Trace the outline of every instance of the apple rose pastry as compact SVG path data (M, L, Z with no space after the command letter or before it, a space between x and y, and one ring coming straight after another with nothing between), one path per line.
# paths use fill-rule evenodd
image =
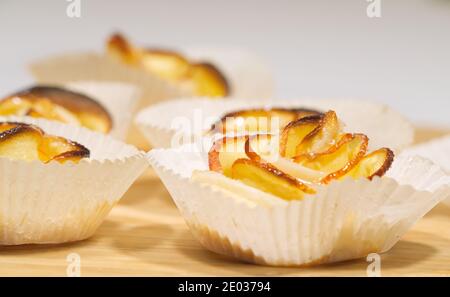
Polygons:
M41 244L54 244L82 240L92 236L108 214L135 180L147 166L144 153L109 136L86 129L40 118L22 117L1 117L0 125L0 245Z
M200 96L219 97L226 97L230 92L227 80L224 76L214 65L204 62L195 63L190 61L185 57L178 53L173 51L162 49L152 49L135 47L123 36L119 34L114 34L109 39L107 43L107 48L108 54L129 66L140 68L169 82L189 91L189 93Z
M0 101L0 116L29 116L37 118L42 118L85 127L92 130L104 133L108 133L112 128L113 123L111 117L106 109L100 104L86 95L57 87L43 86L35 86L30 88L10 95Z
M382 177L390 167L394 159L394 154L389 148L383 148L367 154L369 140L367 136L363 134L343 133L335 111L330 111L322 115L307 116L291 122L283 129L280 138L275 135L261 134L246 136L226 137L215 142L208 155L209 169L264 191L288 200L302 199L305 194L315 194L314 184L327 184L332 181L351 177L357 179L365 177L370 180L377 176Z
M285 125L280 133L227 136L213 142L212 148L206 152L195 143L169 149L156 149L148 153L149 160L164 183L194 236L209 250L253 263L278 266L299 266L320 264L364 257L371 253L388 252L414 223L438 203L450 195L450 179L439 167L420 157L411 157L400 154L394 159L394 154L388 147L368 151L369 137L361 133L348 133L343 130L343 125L334 111L301 116Z

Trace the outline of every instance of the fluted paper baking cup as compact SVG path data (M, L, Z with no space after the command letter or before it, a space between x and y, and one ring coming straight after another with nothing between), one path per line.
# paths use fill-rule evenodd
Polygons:
M167 188L193 234L203 246L212 251L250 262L267 265L282 266L299 266L333 262L363 257L371 253L382 253L392 248L415 223L439 202L450 195L449 179L441 169L427 160L417 157L399 156L386 176L369 181L365 179L355 180L349 179L317 187L317 195L308 195L301 201L286 201L215 173L205 174L192 174L198 170L208 170L204 154L194 152L188 145L177 149L157 149L148 153L149 160Z
M141 97L138 104L139 108L145 106L168 99L188 95L186 91L171 84L143 70L127 66L103 55L92 53L77 53L51 57L35 62L30 65L30 70L38 83L53 84L63 84L75 81L115 81L133 84L141 89Z
M306 108L316 109L320 111L334 110L345 125L345 130L365 134L370 138L370 146L374 148L388 147L398 152L411 144L414 139L414 130L412 125L399 113L384 105L360 100L324 100L314 99L280 100L268 102L259 102L233 99L212 101L204 98L189 99L181 99L157 104L139 112L135 121L151 144L156 148L166 148L173 147L178 144L178 139L194 139L204 135L214 122L220 119L226 113L242 109L255 108L285 107Z
M81 160L78 164L70 162L63 164L56 162L45 164L38 161L29 162L20 160L12 160L5 157L0 157L0 245L36 244L60 243L85 239L92 236L112 208L120 199L129 187L148 165L145 155L134 147L115 140L108 136L90 131L84 128L67 125L45 120L25 117L1 117L0 121L13 121L34 124L40 127L47 133L69 139L78 142L88 148L91 153L90 158Z
M64 87L76 92L79 92L92 98L98 102L107 109L113 120L113 127L109 134L119 140L125 140L128 134L137 105L137 103L140 97L140 92L138 88L132 85L124 83L114 82L77 81L65 84Z
M447 174L450 174L450 135L447 136L414 146L410 147L403 152L408 155L417 155L428 159L432 161L436 164L440 166ZM450 207L450 199L447 199L442 202Z
M269 65L264 60L255 53L244 49L234 47L212 46L196 46L185 48L184 51L189 58L199 61L206 61L210 62L219 68L224 74L227 79L230 86L232 96L242 98L257 99L259 100L273 97L274 93L274 79Z

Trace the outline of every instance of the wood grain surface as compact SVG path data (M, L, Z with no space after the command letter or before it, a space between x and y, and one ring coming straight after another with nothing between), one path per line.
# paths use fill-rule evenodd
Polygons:
M60 245L0 247L0 276L65 276L68 265L67 256L72 253L80 255L82 276L241 276L365 276L368 263L363 259L309 268L274 268L243 263L208 251L201 247L191 235L166 190L150 168L129 190L118 206L114 209L93 238L82 242ZM382 276L450 276L450 208L438 206L409 231L391 251L382 255L381 272ZM446 130L419 129L417 141L421 142L447 133Z

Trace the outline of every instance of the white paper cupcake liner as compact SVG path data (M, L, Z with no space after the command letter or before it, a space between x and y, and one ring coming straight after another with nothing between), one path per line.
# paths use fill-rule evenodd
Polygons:
M404 153L408 155L417 155L426 158L430 160L441 167L447 174L450 174L450 135L411 147L405 150ZM442 202L450 207L450 199L447 199Z
M358 100L328 100L306 99L265 102L251 102L243 100L236 100L228 99L212 101L204 98L185 100L181 99L157 104L139 112L135 121L151 144L156 148L165 148L174 147L174 135L179 139L182 134L186 140L202 136L211 126L214 122L218 120L225 114L232 111L248 108L275 107L301 107L315 109L322 111L334 110L346 126L344 130L366 134L370 139L370 146L374 148L388 147L398 152L411 144L414 139L414 128L405 118L395 111L384 105Z
M123 83L112 82L77 81L65 84L64 87L73 91L81 93L94 99L107 109L113 120L113 127L109 134L115 138L121 140L125 140L128 134L133 117L136 110L138 101L140 97L140 92L138 88L132 85Z
M53 162L46 164L36 161L30 162L19 160L12 160L5 157L0 158L0 245L38 244L59 243L86 239L94 233L111 209L120 199L133 182L144 170L148 165L145 155L134 147L115 140L110 137L90 131L84 128L61 124L41 119L36 119L25 117L1 117L0 121L14 121L35 124L43 129L46 133L67 138L86 146L91 152L90 158L82 160L77 164L70 162L63 164Z
M102 55L93 53L78 53L52 57L33 63L30 67L30 71L38 83L53 84L63 84L75 81L105 81L109 82L114 81L128 83L139 87L141 92L141 97L138 104L141 107L145 106L168 99L188 95L186 91L176 87L153 75L143 70L126 66L119 62Z
M246 98L259 100L273 97L275 88L273 76L269 65L255 53L240 48L212 46L197 46L185 48L184 51L189 58L199 61L209 61L219 68L225 75L230 86L232 95L234 97Z
M317 188L317 194L307 196L301 201L286 201L217 174L208 181L190 178L194 170L207 170L207 164L204 155L190 151L188 145L177 149L157 149L148 153L150 162L162 180L194 235L204 247L215 252L235 257L242 260L259 264L279 266L298 266L319 264L363 257L370 253L379 253L388 251L416 222L438 203L450 195L450 180L440 168L427 160L416 157L398 156L387 176L370 181L363 179L355 181L350 179ZM224 183L237 190L227 190L216 185Z

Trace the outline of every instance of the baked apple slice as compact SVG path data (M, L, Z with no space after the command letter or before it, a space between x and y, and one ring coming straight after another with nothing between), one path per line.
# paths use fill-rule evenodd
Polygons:
M148 48L147 49L134 47L125 37L117 33L110 37L107 43L107 52L112 56L129 65L138 67L161 78L183 87L185 87L192 91L195 95L201 96L218 97L224 97L230 94L230 88L227 80L220 70L211 64L203 62L194 63L179 53L169 50L164 49Z
M250 109L231 112L226 114L212 126L211 131L224 134L232 132L239 133L237 132L257 133L255 132L264 133L277 133L294 120L313 115L317 115L321 113L315 110L303 109L272 108L270 109Z
M225 97L230 94L230 87L227 80L223 74L213 65L209 63L199 63L193 64L190 68L189 77L193 83L194 93L199 96L221 97Z
M297 148L302 141L320 125L323 115L313 115L311 116L303 117L288 124L283 130L281 134L280 145L280 155L287 158L291 158L297 155Z
M13 94L0 101L0 115L26 115L36 117L40 117L72 124L78 124L95 131L106 133L110 131L113 125L112 118L104 107L94 100L87 96L58 87L41 85L30 88L24 90Z
M336 114L334 111L327 111L322 118L319 125L309 134L305 137L301 143L297 146L296 151L296 155L309 154L318 154L322 153L326 151L332 146L336 143L336 139L338 139L341 132L341 126Z
M39 157L41 161L47 163L51 161L57 161L63 163L70 161L77 163L79 161L84 158L88 158L90 155L90 151L82 145L78 143L68 140L62 137L44 135L41 140L39 147Z
M143 67L148 71L153 73L162 78L172 81L179 81L185 79L189 76L190 66L189 61L179 54L175 52L167 50L161 49L147 49L142 51L140 62Z
M214 142L214 143L208 154L209 169L213 171L220 172L229 177L231 176L231 168L234 162L238 159L246 157L245 146L246 141L248 138L248 136L239 136L235 137L225 137Z
M45 163L52 161L56 161L63 163L70 161L77 162L83 158L89 157L90 151L82 145L60 137L49 135L36 126L22 123L4 122L0 124L0 155L12 159L24 160L28 161L39 160Z
M273 135L255 135L248 138L245 144L245 150L248 158L256 162L265 163L269 163L281 171L289 175L298 179L305 184L318 183L325 175L323 172L305 167L298 164L289 159L280 156L278 149L278 138Z
M39 152L38 148L42 137L42 132L38 127L16 123L1 123L0 126L3 130L0 134L0 156L16 160L23 160L28 161L39 160Z
M311 194L316 192L311 188L310 188L296 179L281 171L267 163L261 163L246 159L238 159L233 164L231 172L231 177L234 179L239 180L248 185L282 198L286 200L299 200L303 198L305 193Z
M326 176L322 178L321 183L329 183L331 180L340 178L346 174L363 159L366 153L368 145L368 137L363 134L346 134L341 138L339 142L330 148L325 152L317 154L306 154L298 156L294 158L295 162L307 168L324 172Z
M112 56L127 64L134 65L138 64L139 60L139 54L133 47L126 39L125 37L118 33L115 33L108 39L107 44L107 52Z
M366 156L343 177L347 177L348 176L354 178L354 179L367 178L371 180L376 176L382 177L390 168L392 164L394 159L394 155L393 151L387 148L382 148L371 153Z

